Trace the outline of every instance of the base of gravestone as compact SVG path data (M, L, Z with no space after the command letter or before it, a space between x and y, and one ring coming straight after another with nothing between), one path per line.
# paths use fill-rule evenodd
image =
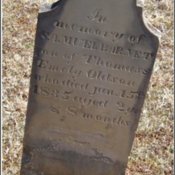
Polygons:
M110 158L103 158L107 160L99 160L102 158L81 155L77 153L68 151L69 152L62 151L59 152L55 154L57 155L50 155L51 159L48 157L44 157L40 154L37 155L35 152L35 158L33 158L32 163L33 161L32 166L26 162L26 165L24 162L23 168L21 172L21 175L39 175L43 173L43 174L50 175L74 175L72 174L81 175L124 175L125 171L126 165L120 162L111 162Z

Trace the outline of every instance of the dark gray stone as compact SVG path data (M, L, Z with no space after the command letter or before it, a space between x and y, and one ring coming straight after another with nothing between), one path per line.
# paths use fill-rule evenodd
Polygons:
M25 131L23 158L22 162L21 175L124 175L136 130L138 125L140 115L154 63L158 46L158 38L151 33L145 26L142 19L142 9L136 6L135 0L61 0L53 5L51 11L40 13L38 17L38 21L30 89L28 108Z

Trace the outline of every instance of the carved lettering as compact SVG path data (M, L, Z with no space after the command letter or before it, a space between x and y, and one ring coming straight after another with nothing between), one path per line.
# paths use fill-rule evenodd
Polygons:
M50 58L58 57L58 55L57 51L51 50L51 51L47 49L42 49L38 47L36 47L35 56L34 54L35 58L40 58L44 56L46 56Z
M125 104L122 102L118 101L116 104L117 110L121 112L131 113L135 114L139 114L141 111L141 109L134 107L129 107Z
M96 9L96 10L92 12L90 16L86 17L91 21L94 21L98 23L102 23L106 22L107 18L106 17L102 15L102 9Z
M102 80L100 81L105 81L113 83L117 83L121 85L131 86L135 86L135 82L133 81L127 81L123 79L116 76L111 75L113 74L107 73L103 73L103 71L99 71L91 69L87 72L87 77L91 79Z
M50 34L50 33L46 31L42 31L40 37L45 40L50 40L51 35Z
M148 60L152 60L156 54L143 51L137 50L131 50L130 48L126 48L119 46L118 46L111 44L106 44L102 42L99 42L91 40L85 39L81 39L76 37L70 36L60 36L58 37L55 33L55 36L53 40L53 42L60 43L76 47L87 49L94 50L102 52L107 53L114 55L126 56L126 57L134 59L142 59L146 61Z
M86 106L86 105L90 105L98 107L106 107L108 103L108 101L106 100L100 100L88 98L87 97L75 96L74 98L73 96L73 101L76 102L77 102Z
M82 75L83 74L82 70L80 70L71 65L70 66L66 66L66 65L63 67L60 66L50 62L51 61L40 59L38 60L37 61L37 66L42 69L44 69L48 71L61 73L70 74L74 76L78 76L77 77Z
M67 109L67 110L69 113L70 114L74 117L81 117L82 119L98 121L98 122L102 122L104 123L113 125L118 126L126 126L126 127L130 125L130 121L123 116L116 116L118 115L113 116L113 117L101 114L93 114L89 112L83 112L80 108L73 106L69 106Z
M136 73L146 75L150 73L151 72L150 69L139 68L138 66L138 68L133 66L128 65L124 65L117 63L112 62L106 59L102 59L100 56L90 55L83 55L83 58L85 58L86 62L84 63L94 65L104 68L107 68L112 70L123 71L131 73Z
M132 91L122 90L120 97L123 98L134 99L138 99L145 98L145 94L141 91Z
M88 89L89 85L88 83L82 84L84 83L79 83L74 81L68 80L63 80L61 83L63 86L68 87L72 89L78 89L86 91Z
M101 115L95 115L90 113L84 112L83 112L82 116L84 119L93 120L99 121L104 123L120 126L129 126L129 124L130 122L126 120L122 117L121 116L119 117L112 117Z
M115 31L102 31L101 29L97 28L90 27L84 26L77 24L74 23L70 24L67 23L62 21L55 21L53 25L57 28L59 29L68 30L75 32L79 32L85 34L92 35L104 38L108 38L110 40L114 42L119 42L117 41L125 40L132 44L139 44L141 40L145 39L147 37L143 34L142 34L138 36L131 34L128 33L128 34ZM88 16L88 20L89 19L96 21L94 20L101 22L105 22L106 18L101 16L99 11L95 11L91 16Z
M107 107L108 103L108 100L101 100L89 98L88 97L76 96L72 95L73 91L71 90L61 90L63 91L56 89L50 88L45 86L41 86L35 85L33 90L34 94L44 97L49 97L60 98L62 100L73 100L71 101L76 102L83 105L88 106L93 106L100 107L104 108Z
M118 94L112 89L100 87L95 86L92 91L89 92L89 95L97 95L98 94L103 95L114 96L118 96Z
M101 100L101 101L84 97L83 98L80 96L69 96L72 95L72 90L64 91L61 92L61 91L57 89L51 88L45 86L41 86L35 85L33 89L34 89L33 92L38 95L46 97L51 97L60 98L63 100L67 100L71 98L75 103L75 101L81 103L92 105L100 106L107 107L105 106L109 103L108 102L107 100ZM145 97L145 95L144 93L140 91L136 91L122 90L120 92L116 92L115 90L107 88L102 87L94 86L92 90L87 92L89 93L88 94L92 96L97 95L103 95L117 97L129 99L140 99Z
M61 98L63 100L68 100L70 97L70 93L71 95L72 91L64 91L64 89L61 93L61 91L57 89L53 89L45 86L40 86L36 85L34 86L34 90L33 92L37 95L39 95L45 97L50 97Z

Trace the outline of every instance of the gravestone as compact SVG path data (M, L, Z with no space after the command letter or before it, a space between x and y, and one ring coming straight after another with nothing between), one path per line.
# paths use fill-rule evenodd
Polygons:
M24 140L24 144L21 175L124 175L136 130L138 125L140 115L154 63L158 46L158 38L155 36L146 28L142 19L142 9L136 6L136 0L62 0L53 4L51 11L40 13L38 17L38 21L33 62L27 115Z

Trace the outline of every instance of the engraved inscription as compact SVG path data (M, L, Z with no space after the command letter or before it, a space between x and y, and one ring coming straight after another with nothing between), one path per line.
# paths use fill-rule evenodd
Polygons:
M70 79L65 80L61 80L55 79L51 76L50 77L47 73L46 75L35 75L35 79L38 81L41 81L48 84L53 85L60 85L67 88L80 90L84 91L88 91L87 90L89 86L89 84L87 83L80 83L74 80L68 80Z
M58 53L58 52L53 50L43 49L39 47L36 47L35 55L34 56L35 58L39 58L45 56L49 57L50 58L55 58L56 57L57 58L59 54Z
M94 79L104 81L104 82L107 81L105 82L117 83L122 85L131 86L135 86L135 82L133 81L127 81L123 79L116 76L111 75L113 74L107 73L103 73L103 71L99 71L91 69L87 72L87 77L90 79Z
M55 21L53 25L55 27L59 29L67 30L69 31L76 32L89 35L96 36L109 39L109 40L113 42L117 42L123 40L125 40L132 44L139 44L141 40L145 39L147 37L143 34L142 34L138 36L132 34L128 34L115 31L108 31L103 30L103 31L99 28L84 26L75 23L69 24L68 23L61 21Z
M125 71L131 73L136 73L145 75L150 74L151 70L150 69L146 69L138 67L138 68L133 66L127 65L123 65L118 63L114 63L106 59L101 58L100 56L90 55L86 55L82 56L85 58L87 64L95 65L103 68L107 68L112 70Z
M147 68L138 67L127 65L121 64L116 61L119 61L114 59L110 61L106 58L103 58L100 56L88 54L82 54L82 55L78 53L73 53L71 54L65 54L63 57L63 59L67 61L67 64L71 64L69 63L74 60L78 57L79 57L85 60L85 64L93 65L97 66L101 68L104 68L116 71L122 71L130 73L134 73L139 74L148 75L151 73L151 69L149 68L145 69ZM56 59L60 58L58 55L57 51L54 50L50 51L46 49L42 49L38 48L35 54L36 59L37 58L41 58L39 57L43 56L48 60L51 58L56 58ZM42 60L44 59L40 59L39 61L38 59L38 65L42 64ZM48 61L43 61L43 64L46 64L47 62Z
M107 21L107 19L102 13L103 10L101 9L96 9L96 10L92 12L90 16L86 17L91 21L94 21L98 23L103 23Z
M45 86L39 86L35 85L34 88L34 93L41 96L46 97L52 97L59 98L63 100L67 100L69 99L69 95L73 92L72 91L68 91L62 90L62 91L57 89L53 89Z
M114 75L110 73L104 73L103 71L99 71L94 69L91 69L86 72L82 70L76 68L72 65L61 67L60 66L49 62L50 61L40 59L40 60L37 61L37 64L39 68L47 70L47 71L56 72L63 74L69 74L76 77L82 77L82 76L87 78L91 80L96 80L116 84L133 87L135 86L135 81L129 80L129 81ZM52 84L55 84L59 81L51 77L49 78L48 74L47 77L43 77L43 79L46 81L44 82L49 82L49 79ZM41 75L39 79L41 79L42 78Z
M37 66L42 69L44 69L51 72L63 73L70 74L75 76L79 76L78 77L82 75L83 74L82 70L80 70L76 68L72 65L73 66L66 66L66 65L62 67L59 65L57 65L53 63L51 63L47 60L45 60L41 59L37 61Z
M129 126L129 123L131 123L127 120L123 119L123 117L119 116L121 117L111 117L113 118L103 115L95 115L91 113L86 113L84 112L82 116L84 119L93 120L99 121L102 122L109 124L120 126L127 126L125 127Z
M52 97L59 98L65 100L71 99L71 98L75 101L79 101L81 104L82 100L84 103L85 101L88 102L89 105L90 101L93 105L93 100L89 100L86 97L82 98L74 96L71 97L71 94L74 92L71 90L62 90L62 91L57 89L46 87L48 86L41 86L35 85L34 88L33 92L38 95L46 97ZM102 95L118 97L128 99L141 99L145 97L145 95L142 91L138 91L122 90L116 92L115 90L109 88L105 88L99 87L95 86L97 87L94 87L92 93L90 90L89 95ZM104 102L100 102L100 104L107 104L107 102L105 100Z
M44 86L39 86L35 85L34 90L34 94L36 94L42 97L48 97L53 98L51 97L58 98L61 100L67 101L68 100L72 100L72 102L77 102L78 104L90 106L103 107L101 108L107 107L108 103L108 100L101 100L85 97L80 96L72 95L73 91L71 89L70 91L66 90L61 90L63 91L56 89L51 88Z
M140 42L147 39L144 34L136 35L115 31L111 31L91 26L91 27L78 24L73 22L71 23L59 20L54 22L53 26L56 32L50 33L45 30L40 30L40 40L48 40L51 45L59 47L73 48L84 51L89 52L85 54L77 52L75 53L64 53L60 56L57 50L37 47L35 55L36 63L39 71L40 72L34 75L36 82L33 88L33 92L38 96L46 98L53 98L53 100L70 101L81 106L87 107L91 106L99 108L114 108L117 114L111 114L111 118L105 115L94 114L83 110L79 115L82 119L86 119L108 123L118 126L129 126L130 121L128 119L129 116L140 114L140 109L137 109L132 103L140 102L145 96L144 92L138 90L138 87L141 77L137 83L130 74L137 74L143 77L150 75L151 71L146 62L151 61L155 58L155 53L149 51L137 50L136 47L129 47L138 44L139 46ZM94 22L102 26L108 19L104 14L102 9L95 9L87 18L90 22ZM146 63L146 68L133 65L124 64L123 60L130 61L131 59ZM65 116L61 114L60 110L52 106L51 111L63 117L62 122ZM68 108L68 112L73 115L77 115L77 109L69 106ZM86 35L94 36L99 38L99 40L87 39ZM70 35L64 34L59 34L60 30L65 31L70 31ZM116 73L119 71L123 72L126 76L121 76ZM130 102L127 105L120 100L124 99ZM125 41L127 46L120 45L120 41ZM75 63L81 61L81 66L75 66ZM75 36L71 33L80 33L83 35ZM110 100L115 99L115 104ZM57 59L61 61L59 64ZM126 116L119 116L123 114ZM102 53L105 56L101 56ZM108 56L111 56L109 60Z
M83 105L86 106L93 105L91 106L102 107L107 107L108 103L108 100L101 100L93 99L85 97L78 96L74 96L73 99L74 102L78 102L78 103Z
M142 59L146 61L154 59L155 55L154 53L146 52L148 51L135 50L128 47L129 48L123 48L125 47L118 46L111 44L107 44L103 42L99 42L92 40L85 39L72 36L68 36L66 35L62 36L55 34L52 39L53 43L64 44L70 46L76 47L84 49L93 50L91 51L95 50L100 52L107 53L112 55L116 55L123 56L127 57L131 59Z
M76 108L78 107L72 106L68 106L66 109L66 110L68 113L68 115L71 115L73 117L81 117L82 119L89 120L93 120L104 123L105 124L111 124L113 127L113 125L122 126L128 127L130 123L130 121L123 116L118 116L116 115L113 117L101 114L98 114L96 115L89 112L85 112L80 109ZM56 114L60 114L61 113L56 111L59 111L58 107L52 106L50 108L50 111L56 113ZM59 115L58 115L59 117L61 116Z
M123 113L123 112L126 113L132 113L137 114L141 113L141 109L140 109L136 107L128 107L127 105L120 101L119 100L116 104L117 110Z

